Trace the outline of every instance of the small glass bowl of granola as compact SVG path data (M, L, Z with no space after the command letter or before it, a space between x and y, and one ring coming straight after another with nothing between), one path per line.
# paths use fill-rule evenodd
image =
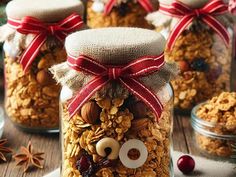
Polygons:
M236 162L236 92L223 92L218 96L214 97L206 102L200 104L194 107L191 114L191 123L194 130L195 137L195 141L197 146L206 157L214 158Z

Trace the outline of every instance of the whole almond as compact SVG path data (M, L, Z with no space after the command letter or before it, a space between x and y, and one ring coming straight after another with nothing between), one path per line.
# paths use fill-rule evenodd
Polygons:
M46 85L52 82L53 82L52 77L46 70L41 70L37 73L36 78L37 82L42 85Z
M101 109L94 101L90 101L86 103L82 106L81 111L81 116L84 121L90 124L94 124L97 120L99 117L101 110Z
M130 105L129 103L128 107L129 110L132 114L133 112L134 118L138 119L140 118L144 118L146 117L147 109L146 105L141 101L138 101L134 103L130 102Z

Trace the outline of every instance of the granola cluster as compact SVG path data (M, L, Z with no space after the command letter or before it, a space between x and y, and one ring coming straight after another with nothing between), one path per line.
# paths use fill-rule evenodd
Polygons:
M150 29L154 28L153 26L148 23L145 19L146 14L148 13L141 7L139 3L136 3L132 1L122 3L118 6L115 6L110 13L110 14L105 16L102 12L95 12L92 8L92 6L94 2L90 0L90 1L87 2L87 25L91 28L112 27L118 27L116 26L123 27L137 27Z
M158 123L155 120L154 114L143 106L144 113L135 114L140 110L134 108L136 103L140 101L135 98L119 85L114 84L109 84L101 90L97 92L89 102L96 103L100 108L100 113L98 117L92 117L96 120L94 124L90 124L86 122L87 118L82 117L83 113L78 113L70 119L67 106L69 102L65 101L62 105L63 109L62 118L63 157L62 176L65 177L83 177L89 174L90 176L107 177L166 177L170 176L169 172L170 164L170 155L171 111L171 101L165 105L165 109ZM120 161L119 157L111 161L108 159L109 153L104 157L100 156L96 149L99 141L107 137L114 139L121 146L131 139L136 139L143 142L148 152L148 156L144 164L140 167L134 169L128 168ZM135 159L139 154L134 151L130 153L130 159ZM90 165L85 173L85 167L80 166L85 162L89 161Z
M57 46L59 47L49 48L43 47L40 52L40 53L34 61L28 72L23 72L22 66L19 62L18 58L13 58L8 55L8 53L5 53L5 67L6 93L5 106L6 112L9 118L17 125L23 128L28 129L34 128L34 130L51 129L57 129L58 127L59 121L58 117L59 113L59 104L58 100L61 87L53 80L51 75L48 70L52 65L57 64L64 61L66 57L66 53L62 46Z
M190 28L184 31L176 41L172 50L167 49L166 54L166 59L168 60L177 62L180 70L180 74L178 78L172 82L173 87L175 94L175 100L174 98L175 107L181 110L189 110L195 105L200 102L204 101L212 97L218 95L221 91L230 91L230 80L232 53L232 44L228 48L219 36L210 29L203 24L199 22L194 22Z
M196 133L196 138L198 146L202 149L206 151L211 154L223 157L229 157L235 154L236 142L233 138L234 135L236 135L236 92L223 92L218 96L213 98L201 106L199 108L196 112L197 117L211 123L215 126L206 127L205 129L218 135L232 135L232 138L221 139L216 137L210 137L202 135L203 134Z

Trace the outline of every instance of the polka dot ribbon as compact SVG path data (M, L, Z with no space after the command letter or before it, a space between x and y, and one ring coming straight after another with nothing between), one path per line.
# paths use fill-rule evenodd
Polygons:
M158 71L162 68L165 63L164 58L164 53L158 56L146 56L135 60L124 66L107 66L100 63L90 57L83 55L77 57L68 56L67 61L68 65L73 69L79 72L84 72L88 74L95 76L88 84L83 87L75 97L71 99L68 108L70 115L70 117L75 116L76 112L80 110L84 103L86 103L95 93L97 91L103 87L108 83L112 81L117 81L126 88L133 94L143 101L155 114L157 119L160 117L163 110L163 106L161 102L157 96L148 88L137 79Z
M189 7L181 2L177 1L175 1L170 5L160 4L160 12L167 15L174 17L180 18L180 20L176 25L172 31L169 37L167 45L169 49L172 49L175 42L179 36L189 25L191 23L196 19L199 19L205 23L209 26L223 39L224 42L228 47L230 39L229 34L225 27L215 18L216 16L221 15L227 13L228 9L228 6L221 0L210 0L204 7L197 9L193 9Z
M28 34L34 34L35 36L34 38L28 47L23 53L20 59L20 62L23 67L24 72L26 72L38 54L42 46L46 41L48 37L48 36L52 36L56 37L59 41L63 42L67 35L75 31L80 28L83 24L82 18L77 14L72 14L63 20L57 23L50 24L46 23L43 22L38 19L28 16L23 18L22 20L8 19L8 25L13 28L17 30L19 33L27 35Z
M148 12L152 12L154 9L152 3L151 4L150 0L137 0L142 7ZM117 2L117 0L109 0L105 6L104 13L104 15L108 15L111 11L114 6Z

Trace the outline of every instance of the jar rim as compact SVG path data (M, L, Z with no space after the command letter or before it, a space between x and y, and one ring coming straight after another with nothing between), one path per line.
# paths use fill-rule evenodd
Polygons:
M230 140L236 140L236 135L230 134L218 134L212 131L204 129L207 127L208 128L213 128L219 125L223 127L225 126L220 123L214 123L206 121L197 116L196 113L200 106L201 106L207 103L205 102L204 102L197 105L192 109L191 114L191 124L194 130L199 133L204 135L207 136L214 138Z

